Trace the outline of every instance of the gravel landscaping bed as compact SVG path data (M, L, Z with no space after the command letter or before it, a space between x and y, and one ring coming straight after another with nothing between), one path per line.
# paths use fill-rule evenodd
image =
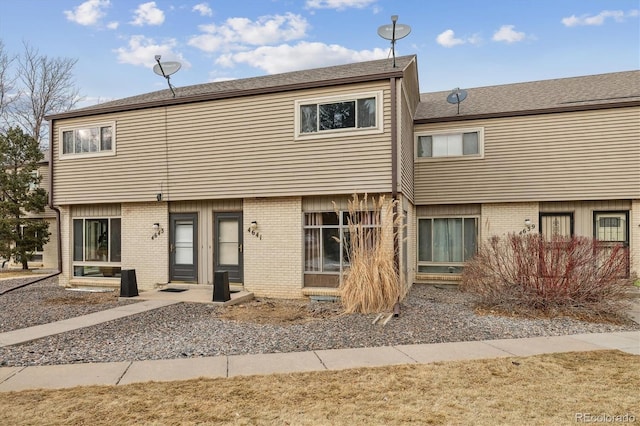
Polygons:
M473 296L453 290L416 285L403 303L400 316L392 318L386 325L372 324L375 315L342 315L338 304L329 302L280 301L261 299L243 306L223 307L207 304L181 303L109 322L0 349L0 366L18 366L161 359L224 355L285 352L409 344L447 342L621 331L640 330L640 325L630 322L624 325L589 323L567 318L545 319L525 319L475 314ZM50 298L63 298L72 293L57 286L55 278L0 296L1 331L67 318L115 306L129 301L111 301L107 304L47 304ZM298 313L289 319L279 318L275 321L250 320L252 313L275 307L286 308ZM89 299L91 295L81 294Z
M0 295L0 333L75 317L135 302L127 299L119 300L117 292L101 293L90 293L67 290L57 284L57 277L52 277ZM37 274L14 279L6 279L0 280L0 293L13 288L42 279Z

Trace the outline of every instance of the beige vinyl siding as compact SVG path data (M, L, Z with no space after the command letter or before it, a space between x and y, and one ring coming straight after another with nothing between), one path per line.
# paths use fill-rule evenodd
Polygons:
M592 199L640 199L640 107L580 112L419 125L415 129L415 133L454 128L484 128L484 159L468 159L416 160L415 182L416 204L569 200Z
M419 85L417 64L417 60L414 58L410 65L409 64L405 70L402 82L404 87L404 95L408 98L412 116L414 115L415 111L420 100L420 94Z
M97 204L95 205L78 205L72 206L71 213L71 217L114 217L121 216L121 206L118 204Z
M302 199L302 208L303 212L318 212L335 211L336 209L345 211L348 210L349 201L353 201L353 194L349 195L350 196L344 195L320 196L314 197L306 197ZM368 199L370 200L375 197L377 201L381 196L384 195L387 200L389 200L391 196L389 192L388 194L367 194ZM361 193L362 194L357 194L360 200L365 194Z
M400 191L406 196L409 201L413 203L414 199L414 154L413 145L414 141L413 134L413 110L408 104L406 95L402 94L399 101L400 109L399 131L400 173L399 183L400 185Z
M280 196L388 191L391 184L389 85L387 80L373 83L245 97L156 108L87 118L86 122L116 121L116 156L106 157L64 159L56 162L54 194L56 204L99 202L110 199L121 201L154 201L157 193L162 192L164 201ZM294 140L294 102L300 99L384 90L384 133L361 135L356 132L310 140ZM53 155L58 156L58 126L77 125L85 121L78 119L56 121Z
M416 216L421 217L448 216L466 216L481 215L481 204L461 204L459 205L440 205L416 206Z

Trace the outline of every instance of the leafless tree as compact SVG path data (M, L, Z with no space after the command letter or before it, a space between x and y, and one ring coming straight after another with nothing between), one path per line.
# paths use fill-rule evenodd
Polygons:
M3 41L0 39L0 131L7 127L7 116L10 105L16 98L14 93L13 93L15 81L15 77L11 76L10 68L15 58L11 56L6 52Z
M47 144L48 127L44 125L44 117L50 114L62 112L72 109L80 100L79 91L74 80L73 71L78 59L57 57L53 58L40 54L37 49L24 42L24 51L17 59L17 67L22 90L12 109L13 119L38 141L43 145Z

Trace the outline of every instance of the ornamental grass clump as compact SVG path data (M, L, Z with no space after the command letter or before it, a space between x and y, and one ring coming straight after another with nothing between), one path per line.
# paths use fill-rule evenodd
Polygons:
M587 319L612 319L619 317L625 306L633 279L628 277L628 249L622 246L606 247L595 239L584 237L565 238L557 236L547 239L539 234L509 234L504 237L492 237L465 266L460 289L480 295L482 307L505 312L548 316L567 315Z
M369 200L366 194L361 198L356 195L348 202L347 232L344 236L344 243L348 266L345 268L340 291L341 300L346 313L370 313L391 312L396 304L403 300L408 291L408 287L404 282L396 264L398 244L394 244L394 239L398 238L402 223L402 216L394 212L397 207L397 201L386 202L383 194L376 200L374 196Z

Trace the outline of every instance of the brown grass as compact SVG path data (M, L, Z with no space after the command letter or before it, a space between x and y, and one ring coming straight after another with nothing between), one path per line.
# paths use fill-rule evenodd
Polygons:
M224 319L236 321L257 323L258 324L301 324L340 315L336 310L327 309L325 306L314 310L306 299L294 300L276 299L254 299L252 301L238 305L231 305L226 307L219 317Z
M56 391L28 391L4 393L0 401L0 423L15 425L80 424L94 425L135 424L155 425L174 424L226 424L327 425L354 424L383 425L411 423L422 424L444 424L505 425L538 424L549 425L576 424L576 413L635 416L636 422L640 417L636 387L640 380L640 357L616 351L598 351L577 353L553 354L522 358L510 358L323 372L197 380L165 383L149 383L120 386L83 387Z
M0 279L7 278L18 278L36 275L30 270L0 270Z

